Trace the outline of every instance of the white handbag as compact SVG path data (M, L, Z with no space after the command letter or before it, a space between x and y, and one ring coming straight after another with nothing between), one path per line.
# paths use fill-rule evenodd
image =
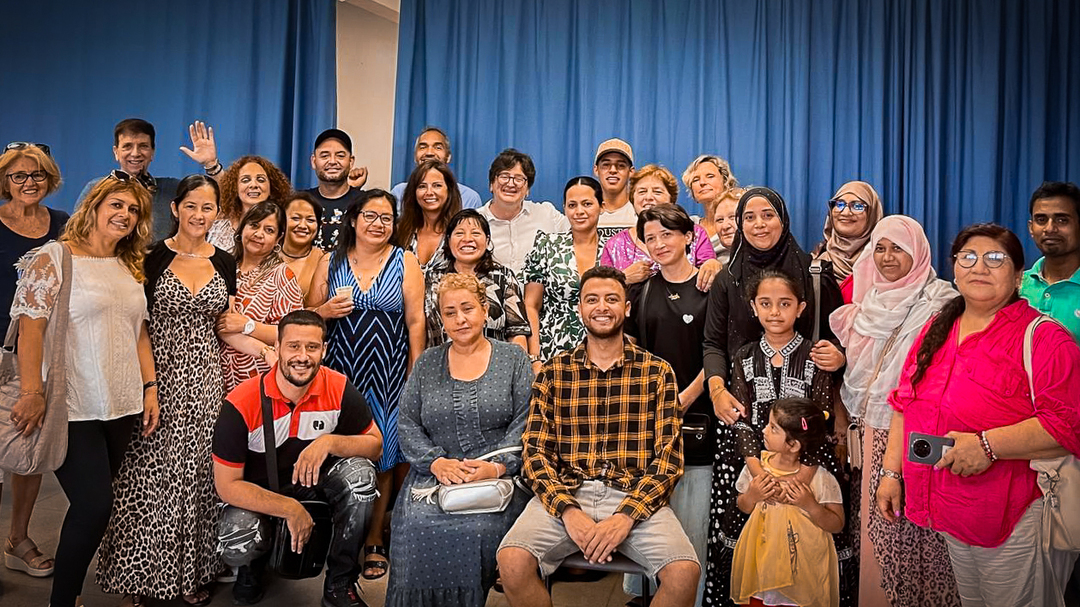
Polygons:
M415 501L426 501L430 504L437 504L447 514L475 514L501 512L505 510L512 499L515 488L515 481L510 478L498 478L451 485L438 484L433 487L412 489L411 498ZM523 451L521 446L501 448L473 459L486 460L501 454Z
M1042 539L1044 550L1050 548L1058 551L1073 552L1080 551L1080 463L1075 456L1069 455L1050 459L1031 460L1030 467L1038 473L1038 484L1044 495L1042 519ZM1035 328L1044 322L1057 322L1045 315L1037 318L1030 323L1025 332L1023 350L1024 366L1027 374L1033 403L1035 394L1032 376L1032 342Z

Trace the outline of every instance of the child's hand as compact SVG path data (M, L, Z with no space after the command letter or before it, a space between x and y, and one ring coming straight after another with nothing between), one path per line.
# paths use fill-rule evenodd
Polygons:
M786 483L787 500L791 504L807 511L818 505L816 498L808 485L797 480L791 480Z
M779 482L776 478L767 473L762 473L753 478L747 491L747 495L755 504L764 501L771 502L775 502L783 496L783 492Z

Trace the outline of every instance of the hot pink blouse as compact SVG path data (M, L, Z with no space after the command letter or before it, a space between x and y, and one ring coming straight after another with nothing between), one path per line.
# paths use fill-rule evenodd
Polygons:
M610 238L605 245L601 256L600 265L612 267L623 271L637 261L650 261L654 272L659 270L659 265L652 260L648 253L640 249L634 242L629 230L623 230ZM717 258L707 232L699 225L694 225L695 236L688 258L695 267L700 267L705 261Z
M1033 407L1023 362L1022 347L1026 326L1040 314L1023 299L1000 310L987 328L966 338L962 344L957 345L959 321L954 324L946 342L935 355L923 379L913 391L911 380L916 368L916 355L930 322L915 341L907 357L898 388L889 395L889 403L904 416L904 465L906 516L917 525L948 533L967 544L995 548L1007 539L1030 504L1042 496L1027 460L998 460L982 473L968 478L906 461L908 437L912 430L941 436L951 431L974 432L1010 425L1035 417L1061 446L1080 456L1080 401L1080 348L1065 329L1051 322L1038 327L1033 340L1033 375L1036 397Z

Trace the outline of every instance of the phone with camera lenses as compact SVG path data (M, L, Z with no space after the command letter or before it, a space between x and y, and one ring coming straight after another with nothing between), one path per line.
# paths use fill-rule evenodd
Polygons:
M908 461L919 464L932 465L936 464L941 458L954 444L954 439L946 437L916 432L911 432L909 438Z

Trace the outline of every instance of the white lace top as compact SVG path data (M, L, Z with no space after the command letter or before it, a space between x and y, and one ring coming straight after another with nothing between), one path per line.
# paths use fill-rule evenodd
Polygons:
M72 283L67 334L60 339L67 349L66 377L69 421L108 420L143 412L142 380L137 353L137 342L147 314L144 289L116 258L91 258L72 255ZM41 247L21 272L11 311L11 317L48 318L56 302L61 283L62 247L54 241ZM55 324L49 322L45 342L47 349ZM43 377L47 377L48 350L43 355Z

